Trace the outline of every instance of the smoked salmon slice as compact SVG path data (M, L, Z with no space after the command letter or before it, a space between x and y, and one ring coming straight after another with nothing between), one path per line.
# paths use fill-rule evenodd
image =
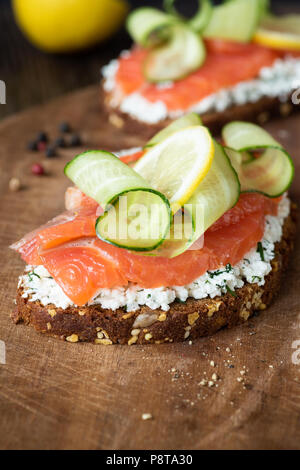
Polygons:
M40 251L49 249L72 240L84 237L89 237L96 236L95 225L96 219L102 211L96 202L83 195L80 199L79 205L76 211L69 210L51 220L44 225L28 234L18 242L17 242L10 247L20 253L23 260L32 265L38 265L42 264L40 257ZM66 205L71 207L70 200ZM79 190L78 189L76 197L79 197Z
M106 251L101 249L102 242L96 238L83 238L78 242L72 242L62 245L55 249L42 252L40 256L43 264L63 290L75 305L85 305L90 299L94 297L99 289L105 287L118 287L126 284L126 279L120 269L117 258L110 257Z
M144 288L153 288L162 286L183 285L189 284L208 270L214 270L229 263L233 265L240 261L247 252L254 247L263 236L266 213L275 214L278 204L278 200L270 200L259 194L243 194L236 207L227 213L213 226L205 233L203 249L197 250L190 250L175 258L151 257L140 255L115 247L96 238L81 238L76 241L58 246L50 250L42 251L40 255L42 263L71 300L77 305L83 305L92 299L101 288L111 288L126 286L130 281Z
M119 97L123 98L131 93L138 92L150 102L163 101L169 111L180 110L186 110L209 95L213 94L224 88L233 86L241 82L251 80L257 77L262 68L272 66L275 60L281 56L279 52L254 44L242 44L219 40L206 40L207 58L203 66L198 70L181 80L176 81L170 87L166 86L162 87L147 83L143 73L143 63L149 51L141 48L135 48L127 54L119 59L119 66L116 76L115 98Z

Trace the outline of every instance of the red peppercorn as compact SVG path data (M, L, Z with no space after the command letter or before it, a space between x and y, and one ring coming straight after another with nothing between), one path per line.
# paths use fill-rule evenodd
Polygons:
M31 170L33 174L38 175L43 175L44 173L44 169L42 165L38 163L36 163L32 165Z
M38 142L37 147L38 151L43 151L45 150L47 145L46 142L40 141L42 142Z

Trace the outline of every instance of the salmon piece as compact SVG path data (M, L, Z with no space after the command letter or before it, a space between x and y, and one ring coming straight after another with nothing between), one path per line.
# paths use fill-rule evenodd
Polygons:
M140 159L143 155L145 152L142 150L128 155L124 155L120 157L120 160L124 163L128 165L128 164L133 163Z
M99 289L105 287L117 287L122 285L126 285L126 279L120 269L117 259L109 256L105 250L101 250L101 241L96 238L83 238L78 242L71 242L63 245L55 249L41 253L41 259L43 264L73 303L80 306L85 304L96 295Z
M21 255L21 257L27 264L34 265L41 265L40 251L43 250L49 249L72 240L84 237L96 236L95 225L96 219L97 217L94 210L94 214L84 214L84 210L81 214L72 211L68 211L53 219L38 229L31 232L10 247Z
M22 259L29 264L33 265L37 265L41 264L40 259L38 252L38 249L40 241L38 237L39 233L42 231L52 227L57 227L64 224L74 220L74 214L68 211L63 213L47 222L46 224L24 236L21 240L11 245L10 248L16 251L20 254Z
M259 194L249 193L242 196L237 206L227 213L213 226L205 233L203 249L187 251L181 255L171 259L160 257L143 256L111 245L96 238L82 238L75 242L61 245L54 249L42 252L40 256L43 264L71 300L77 305L83 305L92 299L101 288L111 288L125 286L130 282L137 284L144 288L154 288L163 286L182 285L189 284L208 270L214 270L229 263L233 265L239 262L248 251L254 247L263 236L266 213L276 213L278 200L271 200Z
M140 92L149 102L163 101L169 111L179 110L186 110L209 95L213 94L224 88L233 86L243 81L253 80L257 76L262 68L271 66L280 55L278 52L252 43L248 44L234 43L229 41L215 40L206 40L207 58L203 66L198 70L181 80L176 81L171 87L160 88L147 82L143 74L143 64L149 52L145 49L135 48L127 55L119 59L119 66L116 76L116 96L126 96L134 92Z
M267 214L273 215L277 215L278 204L282 198L268 198L262 195L257 193L242 193L237 203L232 209L228 211L218 220L209 228L207 232L212 232L223 228L233 224L238 223L242 218L247 217L254 213L261 213L263 216Z
M68 187L65 193L65 206L66 210L71 211L75 211L81 208L85 208L86 212L90 211L95 212L99 204L93 199L83 193L80 189L75 186L71 186L73 187Z

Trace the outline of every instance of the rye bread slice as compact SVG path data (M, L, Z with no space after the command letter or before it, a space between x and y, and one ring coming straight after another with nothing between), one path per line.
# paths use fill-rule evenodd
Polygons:
M283 103L277 98L264 97L256 102L233 106L221 112L208 112L200 116L204 125L208 127L213 134L217 135L225 124L237 120L248 121L255 122L259 124L264 124L276 116L286 117L300 109L300 107L293 104L291 99ZM123 113L119 108L114 108L110 106L111 96L110 94L101 89L101 94L100 99L108 118L109 122L115 127L121 129L127 134L132 135L137 135L146 142L158 132L163 129L173 121L169 118L154 124L148 124L132 117L128 114Z
M272 262L272 270L266 278L265 286L247 283L242 288L235 290L235 296L228 294L212 299L208 298L197 300L190 298L184 303L176 302L172 303L168 312L158 309L153 311L148 307L141 307L137 312L127 312L122 308L115 310L104 309L98 305L80 307L58 308L54 305L43 306L39 301L30 302L28 298L22 298L23 288L18 288L15 310L11 316L15 323L23 322L27 325L31 325L38 331L71 342L83 341L106 345L115 343L122 344L143 344L185 341L214 334L223 327L231 327L244 322L258 311L266 309L271 303L274 297L279 290L282 275L288 264L289 256L293 249L293 243L296 231L296 207L293 206L290 216L284 222L282 240L276 244L275 257Z

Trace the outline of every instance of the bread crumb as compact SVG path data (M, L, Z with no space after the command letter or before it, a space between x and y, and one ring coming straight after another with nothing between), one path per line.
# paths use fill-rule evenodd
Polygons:
M142 420L149 420L153 419L152 414L150 413L143 413L142 416Z

